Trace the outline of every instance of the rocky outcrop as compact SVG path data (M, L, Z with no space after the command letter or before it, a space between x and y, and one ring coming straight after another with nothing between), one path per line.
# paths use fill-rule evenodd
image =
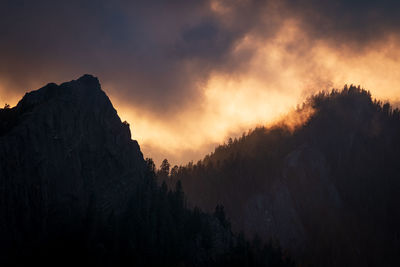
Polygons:
M138 143L131 139L128 123L122 123L106 94L102 91L98 79L90 75L84 75L79 79L59 85L52 83L40 89L26 94L16 107L8 110L0 110L3 119L0 139L0 235L14 241L27 238L32 235L42 238L52 231L47 225L65 226L90 224L95 225L97 220L106 220L109 215L121 213L128 200L127 195L144 176L145 164Z

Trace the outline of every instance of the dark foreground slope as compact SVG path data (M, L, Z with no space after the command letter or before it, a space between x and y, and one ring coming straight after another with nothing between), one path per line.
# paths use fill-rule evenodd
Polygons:
M181 180L191 202L205 209L212 209L217 202L224 205L235 229L244 231L250 236L256 233L266 239L275 238L302 261L320 266L399 266L400 234L400 112L389 105L372 100L368 92L355 87L345 88L341 91L317 94L306 102L304 109L313 108L315 112L307 122L293 131L283 124L269 128L259 128L238 139L216 148L215 152L196 164L172 169L169 181Z
M255 242L251 244L239 236L233 235L221 209L213 215L206 214L197 209L191 210L186 207L185 197L179 183L174 191L169 191L165 186L159 187L155 181L154 166L151 160L145 161L136 141L131 140L129 125L121 122L109 99L101 89L97 78L86 75L77 80L59 85L51 84L25 95L15 108L0 109L0 266L22 266L39 264L43 266L99 265L106 266L132 265L141 266L182 266L265 265L269 264L284 265L279 249Z

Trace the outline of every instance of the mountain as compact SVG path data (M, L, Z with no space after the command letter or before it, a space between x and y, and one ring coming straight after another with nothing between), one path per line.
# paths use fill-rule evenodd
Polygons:
M59 85L49 84L39 90L27 93L15 108L2 111L0 138L0 173L2 181L12 188L1 187L1 194L4 206L15 205L30 211L23 215L22 221L28 221L39 211L49 213L53 212L53 207L62 208L67 212L73 212L78 217L84 217L89 206L94 205L93 209L113 210L118 213L122 211L125 205L126 194L131 190L137 180L144 179L145 163L137 142L131 139L129 126L121 122L109 99L101 89L97 78L86 75L77 80ZM30 203L29 198L38 196L39 203ZM27 228L33 225L20 225ZM40 214L44 218L48 214ZM120 190L117 195L114 190Z
M299 116L309 110L313 111L305 123L294 128L285 122L269 127L261 127L216 148L214 152L195 164L172 168L170 175L161 175L168 184L180 180L190 202L210 211L217 203L224 206L235 230L243 230L248 237L257 234L265 240L276 239L302 264L316 266L399 266L400 236L400 166L399 162L400 148L400 112L388 104L372 99L369 92L354 86L342 89L322 92L311 97L295 113ZM287 121L302 120L288 117Z
M0 109L0 262L2 266L23 266L27 265L56 266L86 265L93 266L125 266L129 265L148 266L291 266L291 262L283 257L279 247L258 241L249 242L241 235L233 234L222 207L218 206L214 213L204 213L199 208L189 209L180 182L170 191L165 185L157 186L154 164L151 159L144 159L137 142L131 139L129 124L121 121L107 96L101 89L98 79L90 75L85 75L76 80L58 85L51 83L40 89L26 94L15 107Z

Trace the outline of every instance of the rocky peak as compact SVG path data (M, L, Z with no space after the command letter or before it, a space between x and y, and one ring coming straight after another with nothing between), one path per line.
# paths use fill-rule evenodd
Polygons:
M107 104L111 109L112 105L108 98L102 90L99 82L96 77L86 74L78 79L58 85L54 83L50 83L39 89L25 94L25 95L15 108L24 110L31 109L46 103L54 101L61 102L70 102L72 101L79 105L83 104L93 106L93 104Z
M127 202L127 192L144 178L145 163L137 141L131 140L130 127L122 122L109 99L102 89L97 78L90 75L85 75L78 79L58 85L51 83L38 90L27 93L15 108L8 110L0 110L0 114L6 123L2 125L3 130L0 139L0 179L3 186L0 189L3 206L7 206L16 199L19 204L27 209L39 212L43 215L27 213L25 219L17 219L27 223L22 228L31 228L31 218L44 218L40 223L45 224L53 209L58 211L60 217L70 217L75 220L84 220L90 209L93 214L100 210L102 214L119 213ZM1 214L5 216L14 216L11 214ZM67 214L73 210L75 214Z

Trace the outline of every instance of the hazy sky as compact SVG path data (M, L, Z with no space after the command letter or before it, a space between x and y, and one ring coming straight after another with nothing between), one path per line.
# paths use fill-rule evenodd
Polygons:
M146 157L154 157L158 163L164 156L174 163L185 163L190 160L197 160L212 150L215 145L258 124L264 124L278 119L313 92L354 83L368 89L379 99L396 101L400 100L400 1L338 0L334 1L314 0L239 0L235 1L219 0L77 1L8 1L2 0L0 6L0 103L15 104L24 92L38 88L50 82L58 83L75 79L86 73L97 75L121 117L130 122L133 138L138 140Z

